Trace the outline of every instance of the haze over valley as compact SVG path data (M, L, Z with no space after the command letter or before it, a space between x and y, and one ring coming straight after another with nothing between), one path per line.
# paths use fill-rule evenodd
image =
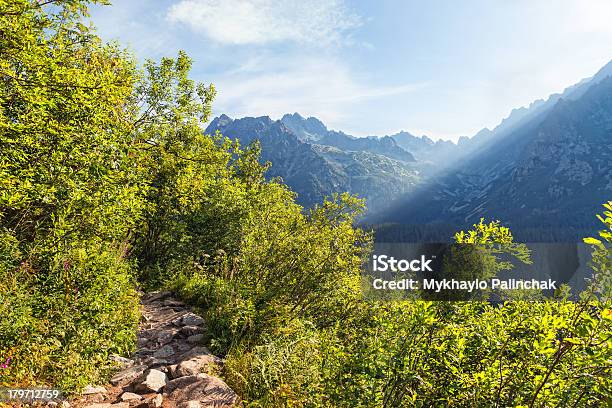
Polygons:
M298 113L286 114L278 121L266 116L233 119L225 115L214 118L205 133L220 132L227 137L239 139L243 145L259 140L262 151L262 160L271 162L270 177L281 177L297 194L298 202L309 208L336 192L348 191L366 199L368 208L366 222L385 227L378 230L384 239L445 239L447 232L458 226L469 226L483 217L499 219L515 229L518 236L536 240L572 240L594 224L592 215L612 190L612 62L595 74L560 93L535 101L527 107L515 109L493 130L485 128L472 137L462 137L455 143L412 134L406 131L384 136L354 137L341 131L331 130L316 117L305 118Z

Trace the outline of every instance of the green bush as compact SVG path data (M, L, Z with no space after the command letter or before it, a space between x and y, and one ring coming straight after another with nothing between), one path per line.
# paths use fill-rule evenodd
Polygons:
M313 327L306 326L295 320L291 326L283 327L280 332L262 339L261 344L248 349L241 345L230 351L225 370L226 379L239 394L247 397L256 406L272 406L303 405L313 401L323 401L326 397L324 393L324 382L322 366L324 357L320 344L321 340L320 333Z
M348 315L361 295L361 268L370 240L369 235L352 227L353 218L359 213L362 203L347 195L339 196L305 214L291 201L292 195L280 184L262 182L249 201L244 202L243 218L236 221L242 226L239 246L222 248L211 254L206 253L207 247L199 247L195 254L205 254L199 259L193 259L182 268L182 272L169 281L169 285L186 299L202 307L209 321L213 333L215 349L223 353L240 341L257 343L259 338L297 319L306 319L319 327L330 325Z
M499 308L476 302L451 305L420 301L392 303L388 305L364 304L361 312L331 328L313 330L302 322L305 328L286 336L281 329L251 348L237 347L229 352L225 369L226 379L245 399L249 406L335 406L339 407L404 406L410 407L438 405L463 407L486 406L552 406L598 406L610 400L611 394L609 337L612 329L609 309L580 318L576 329L567 330L576 313L576 304L569 302L511 302Z
M0 370L0 382L7 385L52 384L67 391L73 391L99 379L110 368L108 356L112 353L124 354L133 348L138 318L138 296L134 288L131 265L122 258L119 250L93 246L73 250L66 254L57 253L42 274L25 261L13 267L0 269L0 314L2 318L0 322L0 352L3 362L10 357L9 369Z
M128 260L129 236L139 222L144 201L142 192L146 187L132 124L135 119L134 85L138 77L133 60L115 45L103 45L93 32L80 21L86 10L84 2L74 1L48 6L29 0L0 2L0 189L0 360L11 359L8 368L0 369L0 384L7 385L51 384L70 392L98 379L108 366L108 353L128 351L134 344L138 297L135 291L133 262Z
M447 406L596 406L607 403L612 396L612 349L610 345L612 314L610 302L586 295L578 302L561 299L542 302L513 301L497 306L482 302L441 303L424 301L399 301L393 302L357 301L341 316L331 315L324 325L308 314L286 319L278 318L288 310L272 301L278 316L266 326L266 334L248 340L235 334L226 358L225 374L228 383L237 389L250 406L390 407ZM220 281L208 288L200 274L200 280L193 279L182 282L190 300L214 299L219 288L228 288ZM211 313L218 319L232 319L241 314L240 303L229 303L224 314ZM235 315L230 314L231 305L238 305ZM257 316L257 310L249 306L250 313ZM227 296L219 304L231 301ZM207 292L198 292L206 286ZM600 257L599 262L609 262Z

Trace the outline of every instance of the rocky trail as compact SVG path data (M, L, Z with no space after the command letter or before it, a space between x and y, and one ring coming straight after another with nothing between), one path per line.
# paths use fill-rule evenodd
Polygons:
M204 320L183 303L172 297L171 292L151 292L142 297L142 317L138 337L138 347L134 355L127 358L117 356L113 357L123 368L114 375L107 386L88 386L80 398L58 406L74 408L220 408L236 407L240 405L238 395L214 373L219 371L223 361L201 345L205 331Z

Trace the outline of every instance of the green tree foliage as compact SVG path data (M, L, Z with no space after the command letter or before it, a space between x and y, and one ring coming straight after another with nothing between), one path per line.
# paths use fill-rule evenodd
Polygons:
M485 302L447 303L424 301L399 301L391 302L357 301L348 314L319 326L308 316L301 316L290 324L281 320L276 329L271 328L253 344L240 341L229 350L225 372L227 380L253 406L336 406L340 407L499 406L600 406L612 398L610 337L612 332L612 315L609 302L587 296L582 302L575 302L562 299L543 302L513 301L497 306ZM496 222L487 224L481 221L470 232L457 234L456 240L492 250L485 255L511 254L520 260L529 261L527 248L513 242L510 232ZM188 288L192 299L198 299L198 284L192 281ZM498 258L491 258L488 264L493 268L509 268L508 264L494 265Z
M126 352L132 346L137 318L137 301L130 264L126 259L128 236L137 224L144 204L140 191L145 188L135 159L135 143L131 129L136 107L132 102L136 74L134 61L116 46L103 44L81 20L86 9L83 1L42 2L27 0L1 0L0 6L0 186L0 360L11 359L9 368L0 370L0 383L21 384L52 381L67 389L78 387L100 374L109 352Z
M612 201L609 201L603 205L605 210L602 215L597 214L597 218L604 224L605 228L599 232L599 238L590 237L584 239L584 242L591 245L593 252L593 259L592 266L594 273L593 281L591 283L591 289L594 294L605 300L612 300L612 207Z
M140 140L144 140L145 166L149 171L144 225L138 233L136 253L142 272L142 278L150 283L157 282L170 266L170 262L180 263L194 252L193 244L203 239L207 245L213 245L215 237L222 241L222 218L209 221L198 216L209 212L199 210L205 199L211 206L216 201L207 193L216 192L221 194L229 193L220 182L226 181L233 170L228 166L232 155L238 152L237 146L218 138L205 137L200 124L208 119L215 88L196 84L187 77L192 62L182 51L176 60L165 58L158 64L148 60L145 65L146 75L138 85L136 92L142 106L142 113L137 122L137 132ZM225 211L217 211L220 217L231 218Z
M509 228L500 225L500 221L494 221L487 224L482 218L477 225L476 223L467 233L463 231L456 233L454 239L456 244L463 245L468 248L467 253L477 252L479 260L478 268L481 272L481 277L485 279L495 276L501 271L513 269L513 265L512 261L506 260L502 256L508 256L525 264L531 264L530 251L525 244L514 242L512 234Z
M531 264L530 251L525 244L515 242L511 232L507 227L501 226L499 221L485 223L483 218L478 223L473 225L473 229L466 232L462 231L455 234L454 238L455 244L450 247L448 253L444 256L442 269L440 278L471 281L476 279L485 280L495 277L502 271L511 270L516 262ZM446 291L423 293L426 299L466 300L481 296L488 298L492 295L489 290L474 292Z

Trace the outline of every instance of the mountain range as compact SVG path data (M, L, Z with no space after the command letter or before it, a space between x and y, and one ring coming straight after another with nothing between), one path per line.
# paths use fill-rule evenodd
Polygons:
M484 129L471 137L463 137L456 143L417 136L405 131L386 136L355 137L328 128L314 117L305 118L296 113L284 115L279 121L267 117L232 119L225 115L215 118L206 129L206 133L220 132L245 144L259 139L262 149L262 160L271 162L270 177L280 177L297 193L299 202L309 208L334 192L348 191L366 198L369 213L364 221L377 227L378 240L447 240L450 232L467 227L481 218L498 219L511 227L520 240L574 240L596 226L595 216L602 203L612 198L612 61L594 76L544 100L535 101L530 106L516 109L494 129Z
M544 101L536 101L528 107L516 110L496 128L470 140L458 160L380 213L372 214L368 222L387 225L387 234L384 229L379 230L380 236L390 240L394 235L409 240L411 233L398 233L398 229L410 230L409 225L428 226L431 239L442 239L434 230L446 234L451 225L455 230L468 227L481 218L498 219L512 228L518 238L525 240L574 240L596 227L598 222L594 216L605 201L612 199L612 63L609 63L593 77L550 97Z
M226 115L215 118L204 131L208 134L213 134L218 131L225 136L238 140L244 145L258 140L261 147L261 160L272 164L267 176L281 178L297 195L298 202L308 208L320 202L335 192L348 192L359 195L366 199L370 211L380 209L389 203L389 197L397 197L413 188L419 181L420 177L414 156L400 147L393 138L356 138L340 132L330 131L316 118L304 118L296 113L275 121L268 117L247 117L239 119L232 119Z

